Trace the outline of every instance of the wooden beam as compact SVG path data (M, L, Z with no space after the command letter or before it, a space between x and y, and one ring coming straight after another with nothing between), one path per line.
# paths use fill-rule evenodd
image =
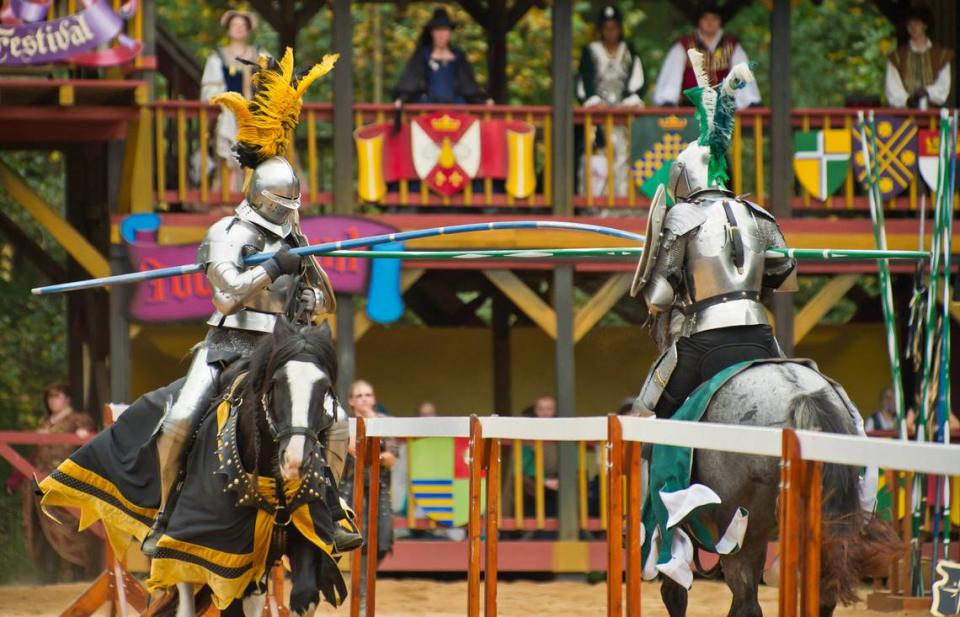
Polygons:
M95 277L109 276L110 268L107 259L81 234L63 218L52 209L17 173L4 163L0 161L0 181L14 201L18 202L27 212L61 244L67 253L91 275Z
M816 325L847 293L859 280L859 274L842 274L834 277L825 284L816 294L796 315L794 322L794 336L793 341L794 345L798 344Z
M952 302L949 310L951 315L956 322L960 323L960 302Z
M555 339L557 334L556 314L551 307L512 272L508 270L483 270L483 274L527 316L551 337Z
M575 343L579 342L620 299L628 291L633 275L625 273L611 275L601 287L576 314L574 318L573 337Z
M0 234L4 235L16 249L25 255L51 283L67 282L68 278L65 269L46 251L31 238L11 219L0 211Z

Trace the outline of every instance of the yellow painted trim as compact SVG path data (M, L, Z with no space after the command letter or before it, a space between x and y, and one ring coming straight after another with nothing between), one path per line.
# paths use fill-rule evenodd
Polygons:
M552 338L556 338L557 333L556 316L552 308L548 305L512 272L508 270L483 270L484 275L522 311Z
M622 273L611 275L603 285L576 314L574 319L573 334L574 343L579 342L624 295L628 291L632 278L631 274Z
M95 277L110 276L109 262L75 229L49 206L17 173L4 163L0 161L0 180L13 200L17 202L43 227L61 244L68 254L72 257L90 274Z
M558 541L553 543L553 572L560 572L567 573L588 571L589 567L589 547L588 543L580 541Z
M73 106L75 102L75 87L71 84L63 84L58 87L58 103L62 106Z
M824 315L839 302L859 280L860 274L841 274L830 279L816 294L796 315L794 319L794 345L798 344L817 324Z
M545 488L544 484L545 480L543 441L535 441L534 446L535 478L535 511L536 529L542 529L545 527Z

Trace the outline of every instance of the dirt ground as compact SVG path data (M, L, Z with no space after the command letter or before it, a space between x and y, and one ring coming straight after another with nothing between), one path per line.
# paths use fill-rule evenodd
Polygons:
M549 615L553 617L600 617L605 614L605 587L581 582L564 581L546 583L524 582L502 582L499 587L499 615L506 617L528 617L534 615ZM381 617L462 617L466 612L466 582L441 582L419 579L383 580L377 584L376 614ZM47 586L0 586L0 617L54 617L60 614L84 587L81 583ZM692 617L715 617L726 613L730 597L728 590L720 583L698 581L693 588L688 615ZM659 617L667 615L660 602L658 588L652 584L644 584L642 591L642 612L645 617ZM881 613L867 610L860 606L838 609L837 617L894 617L909 615L922 615L927 613ZM777 589L761 587L761 600L765 614L771 616L777 614ZM317 615L349 615L346 606L334 611L328 607L320 610ZM97 615L107 615L105 609Z

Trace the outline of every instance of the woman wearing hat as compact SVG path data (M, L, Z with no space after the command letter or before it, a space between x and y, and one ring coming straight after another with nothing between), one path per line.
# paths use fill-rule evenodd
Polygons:
M245 10L228 10L222 16L220 22L229 40L226 46L214 50L207 59L202 77L201 90L201 99L208 102L212 97L225 92L238 92L251 99L251 86L252 66L241 61L255 63L259 54L259 49L249 43L250 34L257 26L256 16ZM242 176L239 165L234 156L232 150L236 142L237 124L234 115L226 109L222 109L218 117L216 131L215 152L218 162L226 164L231 171L231 184L234 191L242 190Z
M584 49L581 57L576 88L577 98L584 107L594 107L599 105L622 106L641 106L645 83L643 67L639 57L624 39L621 11L613 5L605 5L597 17L597 40L591 42ZM612 133L615 191L618 196L624 196L628 193L629 157L626 126L615 126ZM602 151L595 151L594 160L590 161L589 168L593 178L591 185L592 192L596 195L605 194L608 174L606 154ZM606 141L601 127L597 127L595 141L600 148ZM580 174L582 184L583 165Z
M951 68L952 52L938 45L933 44L928 36L932 21L930 11L916 8L908 13L905 20L905 27L909 40L889 56L886 72L885 91L888 103L893 107L926 108L930 105L939 107L945 104L949 95L951 86Z
M418 43L394 90L395 104L397 108L406 102L454 104L492 102L477 83L472 69L463 51L450 44L451 33L456 26L444 8L437 8L418 39Z

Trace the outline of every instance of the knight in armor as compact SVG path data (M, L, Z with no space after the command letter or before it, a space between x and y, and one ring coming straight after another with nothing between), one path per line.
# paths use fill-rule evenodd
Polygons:
M911 9L905 20L905 28L909 38L906 43L899 46L889 57L886 70L885 85L886 98L890 106L925 109L931 106L940 107L946 104L951 88L951 63L953 54L951 50L933 43L927 34L932 24L932 17L929 9Z
M712 87L697 51L689 52L701 85L686 92L696 106L701 138L687 146L671 166L667 190L674 203L667 210L663 186L655 197L648 218L647 243L631 288L631 294L642 298L649 317L660 316L658 321L675 330L675 343L667 349L652 369L638 399L639 410L665 418L671 417L695 388L726 367L748 360L781 356L761 299L762 292L780 287L796 267L793 258L765 256L766 250L785 246L784 238L772 214L726 189L726 159L736 107L735 94L754 78L746 64L736 66L719 87Z
M294 73L290 51L279 64L263 56L254 78L255 94L252 102L234 92L213 99L231 109L239 121L237 157L241 165L251 170L244 198L233 214L220 220L209 229L198 251L198 259L210 283L215 311L207 322L210 327L204 341L197 345L184 384L164 414L155 443L160 463L161 499L158 516L141 549L150 556L166 526L191 431L217 391L218 379L225 367L239 359L248 357L262 338L273 332L277 321L283 316L304 327L335 311L335 297L326 274L312 255L302 258L289 250L309 243L299 227L300 182L291 164L284 157L287 135L293 132L301 107L300 97L308 84L331 69L336 57L331 57L298 79ZM332 393L328 393L325 408L335 422L327 446L329 495L324 497L335 522L346 517L335 488L347 449L346 419ZM362 538L336 525L334 544L338 553L360 546ZM256 253L274 253L259 265L247 266L244 259Z
M596 109L605 106L620 106L643 107L642 97L645 89L644 71L640 58L624 37L622 13L614 5L606 5L600 10L597 20L598 39L585 46L581 56L576 87L576 96L583 107ZM612 139L614 155L614 169L598 175L600 181L594 182L591 187L595 195L605 194L606 189L604 180L614 179L615 193L619 196L624 196L628 193L629 171L629 160L627 127L615 125L609 137L602 126L595 126L595 161L584 161L580 169L580 184L583 185L582 175L587 172L596 173L596 165L607 166L607 157L603 151L607 138Z
M700 52L704 58L703 65L712 85L724 81L733 66L748 62L748 57L738 39L722 29L723 18L717 5L705 4L698 11L697 30L680 38L670 49L664 59L653 94L653 104L657 106L689 105L682 93L698 85L693 67L690 63L687 52L692 49ZM755 81L746 85L735 93L736 108L741 109L761 103L760 94Z

